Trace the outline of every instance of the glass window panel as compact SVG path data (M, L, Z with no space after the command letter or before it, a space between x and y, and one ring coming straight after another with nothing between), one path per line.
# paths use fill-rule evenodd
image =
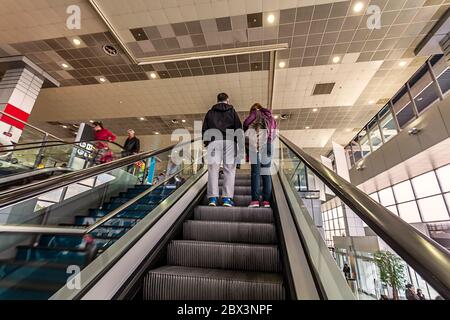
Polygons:
M394 196L392 192L392 188L389 187L378 192L380 200L380 202L383 206L387 206L395 204L395 201Z
M413 201L401 204L398 205L398 210L401 218L405 221L409 223L412 223L421 222L420 214L419 213L416 202L414 201Z
M444 94L450 90L450 69L447 69L442 75L438 76L438 78L437 79L442 91Z
M443 197L440 195L437 196L418 200L418 204L424 221L426 222L447 220L450 219Z
M362 160L361 149L359 143L356 141L352 141L352 149L354 161L356 164L361 158Z
M397 135L397 131L394 118L393 117L391 112L390 111L387 115L380 120L380 125L382 129L382 133L386 142L388 141L396 135Z
M394 205L395 206L391 206L385 207L393 213L397 215L398 215L398 211L396 206Z
M409 180L402 183L393 186L393 189L397 203L400 203L410 201L415 199L413 190L412 189L410 181Z
M374 193L373 193L369 195L371 198L377 202L379 202L378 193L376 192Z
M343 217L342 217L338 219L340 220L339 221L340 227L342 230L343 232L345 229L345 222Z
M441 168L437 170L436 171L437 175L439 179L440 184L443 192L449 192L450 190L450 165L448 165L446 166Z
M338 207L337 208L338 218L340 218L344 216L343 213L342 207L340 206Z
M439 97L436 88L433 84L430 84L427 88L416 97L415 96L415 101L417 109L419 113L422 112L434 102L439 99Z
M427 173L412 179L412 182L416 196L417 198L421 198L429 196L438 194L441 192L438 183L435 173L433 171L428 173Z
M375 151L381 147L383 143L381 136L380 130L379 130L378 126L375 126L370 132L370 138L372 146L372 150Z
M360 138L360 143L362 152L362 156L364 157L368 155L371 151L368 137L369 136L365 135Z
M415 113L414 115L413 107L412 103L408 103L403 109L396 114L399 125L402 130L414 117L415 119Z

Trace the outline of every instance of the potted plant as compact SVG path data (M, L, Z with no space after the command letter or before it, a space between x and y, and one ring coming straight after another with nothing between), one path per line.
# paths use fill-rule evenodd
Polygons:
M376 265L378 266L380 273L380 279L383 284L388 285L392 288L393 294L393 300L399 300L399 296L398 292L399 288L403 287L405 280L405 275L404 264L401 258L394 254L390 252L386 251L377 251L374 255Z

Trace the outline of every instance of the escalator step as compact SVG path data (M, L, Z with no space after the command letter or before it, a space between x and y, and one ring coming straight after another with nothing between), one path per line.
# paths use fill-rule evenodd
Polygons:
M208 241L219 242L252 243L263 244L274 244L277 242L275 230L275 226L273 224L251 223L226 222L208 221L202 221L188 220L183 225L183 239L188 240Z
M245 222L268 223L273 223L273 213L272 209L268 208L258 208L236 207L231 208L221 207L212 208L208 206L197 206L194 210L194 220L215 221L224 221Z
M247 179L236 179L235 182L235 187L241 186L245 186L250 187L251 185L251 179L249 178ZM219 179L219 186L222 186L223 184L223 179Z
M168 247L167 258L168 265L172 265L190 267L254 271L265 272L281 272L281 267L279 255L277 246L269 245L257 245L210 242L175 240L170 243Z
M233 199L236 207L246 207L250 204L251 200L251 196L249 195L235 195ZM209 199L205 196L203 199L201 204L204 205L208 205ZM220 204L220 201L219 202Z
M278 274L270 273L248 272L215 269L193 268L170 266L166 266L150 271L146 276L144 280L143 292L145 300L257 300L277 300L284 299L285 295L285 291L282 282L282 277Z

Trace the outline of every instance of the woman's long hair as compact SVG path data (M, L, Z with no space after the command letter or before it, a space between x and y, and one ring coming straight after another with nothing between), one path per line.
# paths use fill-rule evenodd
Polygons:
M261 104L257 103L256 103L254 104L253 104L251 108L249 113L251 114L253 112L257 110L259 110L263 108Z

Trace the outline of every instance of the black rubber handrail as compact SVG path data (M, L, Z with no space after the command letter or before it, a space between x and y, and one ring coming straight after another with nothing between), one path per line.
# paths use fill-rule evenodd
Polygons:
M450 299L450 254L445 248L413 227L394 214L353 185L341 177L305 152L288 139L281 135L280 140L318 177L347 205L383 240L426 281L446 299Z
M105 140L87 140L85 141L69 142L51 141L43 142L29 143L12 145L0 146L0 148L12 148L14 149L6 150L0 150L0 154L5 153L28 150L46 148L62 146L68 145L72 145L77 148L82 148L76 145L78 144L90 142L101 142L110 143L115 145L121 149L123 150L125 148L119 144L118 143ZM21 148L17 148L18 145L23 146L27 145L29 144L39 144L41 145Z
M180 147L184 145L192 143L198 140L194 140L169 146L164 148L153 151L148 151L126 157L93 167L66 174L65 175L51 178L25 186L19 189L13 189L13 190L0 193L0 207L4 207L39 195L43 193L57 189L101 174L109 172L115 169L121 168L142 160L159 155L160 154L171 150L176 147Z

